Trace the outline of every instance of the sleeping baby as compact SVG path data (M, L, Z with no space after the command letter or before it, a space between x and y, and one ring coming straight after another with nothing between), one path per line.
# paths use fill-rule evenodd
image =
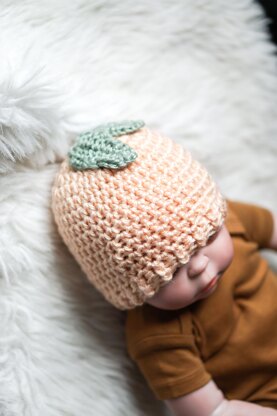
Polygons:
M63 163L55 179L52 195L52 208L59 232L71 252L91 282L107 301L126 313L126 339L128 355L135 362L157 399L164 401L175 416L264 416L277 415L277 276L258 251L263 248L277 250L277 216L265 208L225 199L206 169L192 157L190 152L169 138L146 127L142 121L126 121L119 123L108 123L80 135Z

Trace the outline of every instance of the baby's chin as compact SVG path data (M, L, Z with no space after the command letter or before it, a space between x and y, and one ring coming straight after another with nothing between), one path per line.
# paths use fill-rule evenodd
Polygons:
M164 304L160 304L157 306L159 309L166 310L177 310L185 308L201 300L209 297L216 289L217 288L212 288L214 289L210 292L212 293L204 294L200 294L194 299L193 299L189 302L175 302Z
M210 296L216 291L218 284L218 280L217 283L206 292L200 292L193 298L189 300L186 299L185 302L182 298L176 299L172 299L169 301L165 302L159 301L160 302L148 301L147 303L151 304L156 307L163 310L177 310L182 309Z
M163 310L167 310L170 311L182 309L190 305L196 301L194 300L189 301L191 302L185 302L181 300L175 300L173 299L172 301L162 302L158 302L150 301L146 302L153 306Z

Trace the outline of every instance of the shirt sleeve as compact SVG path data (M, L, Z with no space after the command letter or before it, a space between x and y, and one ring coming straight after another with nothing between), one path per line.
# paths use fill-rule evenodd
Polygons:
M181 335L179 336L174 335L172 336L167 335L165 336L156 336L143 340L138 344L133 346L129 349L129 353L138 366L145 379L157 398L161 400L166 400L185 395L199 389L210 381L211 377L206 371L202 362L198 355L192 339Z
M238 217L245 228L247 235L249 239L257 243L260 248L268 248L273 233L274 223L273 216L271 212L267 209L260 206L234 201L229 200L228 203L235 212Z
M192 392L207 384L211 377L206 371L194 343L194 337L181 334L161 335L150 336L136 343L128 345L128 351L131 358L135 361L149 386L155 395L157 399L164 400L175 398Z

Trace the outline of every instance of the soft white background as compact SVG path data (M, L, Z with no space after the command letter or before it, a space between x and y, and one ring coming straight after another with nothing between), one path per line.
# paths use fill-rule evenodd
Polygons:
M127 354L124 343L124 313L115 310L89 285L57 234L50 209L50 191L55 173L77 133L103 122L142 118L150 127L158 129L190 149L194 155L208 167L227 197L258 203L277 211L276 173L277 131L277 67L273 48L266 32L265 18L259 6L249 0L155 0L135 2L130 0L113 1L67 0L1 0L0 9L0 226L0 416L62 416L97 415L110 416L135 415L166 416L165 406L156 400ZM276 255L265 254L276 268Z

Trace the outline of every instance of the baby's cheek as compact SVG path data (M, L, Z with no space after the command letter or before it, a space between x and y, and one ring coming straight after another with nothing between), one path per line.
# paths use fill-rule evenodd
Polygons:
M231 237L229 236L228 240L226 241L224 253L223 259L224 261L224 265L222 265L226 268L230 265L233 259L234 255L234 247L233 242Z
M192 290L192 289L186 280L187 279L179 279L178 281L174 282L167 294L167 300L176 304L180 304L181 306L179 307L184 307L190 304L195 294Z
M159 290L150 301L148 302L160 308L170 310L182 308L187 306L191 304L194 300L195 292L196 288L188 278L186 272L184 268L182 268L182 272L177 273L173 279L168 283L160 288Z

